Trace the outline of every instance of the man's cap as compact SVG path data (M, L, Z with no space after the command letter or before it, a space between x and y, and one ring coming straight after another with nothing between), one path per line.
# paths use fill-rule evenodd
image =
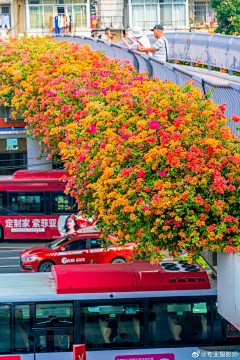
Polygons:
M106 29L105 27L105 32L111 29L109 28L111 27L107 27Z
M156 25L155 25L153 29L150 30L152 31L156 30L154 29L164 30L164 29L163 25L159 24L158 24Z

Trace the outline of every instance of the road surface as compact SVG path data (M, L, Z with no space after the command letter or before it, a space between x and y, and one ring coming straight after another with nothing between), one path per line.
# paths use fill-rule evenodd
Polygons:
M28 241L18 240L8 240L10 241L5 241L0 243L0 273L17 273L22 272L19 267L19 256L22 251L32 247L47 243L49 241L45 240L32 240Z

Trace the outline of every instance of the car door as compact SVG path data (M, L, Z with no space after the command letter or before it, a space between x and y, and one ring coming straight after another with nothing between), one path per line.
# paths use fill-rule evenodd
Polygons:
M59 263L64 264L84 264L88 263L88 255L89 251L87 248L87 239L86 239L80 238L82 239L76 239L71 241L64 245L64 250L62 247L58 253L58 258L61 260L57 262Z
M91 238L90 240L90 244L89 257L90 263L98 264L103 263L107 263L111 261L112 257L111 245L113 248L114 246L113 244L107 245L109 247L106 249L102 246L107 243L106 242L104 239L100 238Z

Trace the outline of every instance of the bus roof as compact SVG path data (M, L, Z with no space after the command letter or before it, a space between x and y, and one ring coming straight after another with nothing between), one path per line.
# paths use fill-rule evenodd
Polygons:
M30 179L34 181L34 180L45 179L50 179L59 180L62 176L66 175L66 172L62 170L53 170L49 171L35 170L19 170L12 175L12 179L14 180Z
M194 274L178 272L178 275L172 272L170 277L168 272L163 270L161 266L150 265L148 262L134 262L126 264L73 265L69 265L53 266L52 273L31 273L9 274L0 274L0 302L46 301L75 300L114 299L179 296L197 296L216 295L216 282L212 282L212 289L210 289L210 285L207 273L203 270ZM203 286L201 282L194 283L190 281L187 285L176 283L169 283L169 279L174 279L174 274L181 280L185 277L202 277L201 272L206 281Z

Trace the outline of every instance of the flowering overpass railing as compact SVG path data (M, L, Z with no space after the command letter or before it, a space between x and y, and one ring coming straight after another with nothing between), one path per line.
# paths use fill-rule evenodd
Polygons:
M69 35L56 35L56 40L60 41L66 38L69 41L83 44L88 44L93 50L104 51L106 56L110 58L118 58L124 60L128 60L140 71L148 71L149 76L156 76L161 80L165 80L172 81L180 86L184 85L185 82L191 80L191 79L195 81L195 87L199 87L206 96L212 99L215 104L227 103L227 108L224 114L230 119L233 114L240 116L240 109L239 105L240 101L240 85L230 83L228 84L218 84L199 76L195 76L188 72L181 69L176 65L160 62L153 58L135 51L131 51L125 47L118 44L105 42L102 40L89 37ZM238 136L238 131L236 130L237 124L229 121L228 125L235 136ZM173 46L170 40L170 47L172 53ZM173 33L173 35L182 35L183 33L177 34ZM229 38L229 36L221 36L224 38ZM189 36L194 34L186 33ZM215 35L218 39L218 35ZM240 43L240 37L239 39L239 45ZM240 50L240 44L239 46L239 52Z

